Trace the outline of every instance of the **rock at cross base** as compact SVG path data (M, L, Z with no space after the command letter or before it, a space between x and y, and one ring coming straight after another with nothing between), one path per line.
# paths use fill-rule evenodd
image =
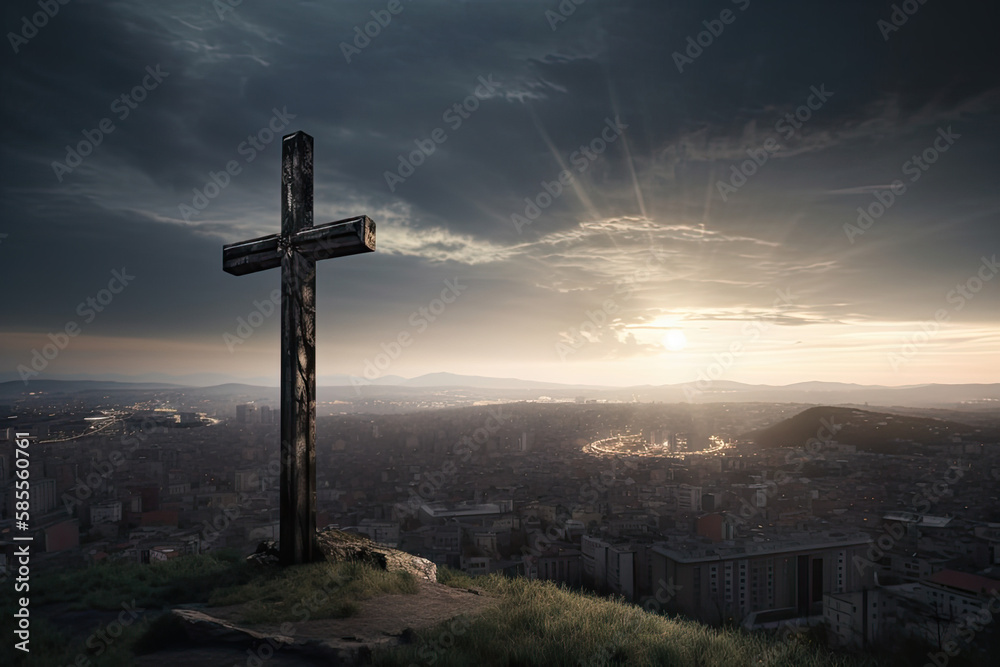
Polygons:
M376 568L388 571L408 571L419 580L423 579L436 582L436 565L429 560L378 544L366 537L337 530L331 529L317 532L315 536L315 552L322 555L327 562L362 562Z

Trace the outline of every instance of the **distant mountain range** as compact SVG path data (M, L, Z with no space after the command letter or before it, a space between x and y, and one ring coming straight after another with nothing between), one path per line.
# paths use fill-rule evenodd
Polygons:
M322 376L317 380L321 400L345 400L362 397L376 397L385 401L397 396L411 400L416 397L459 394L475 400L533 400L544 396L559 400L572 399L651 402L762 402L831 405L934 407L968 410L1000 410L1000 384L929 384L894 387L818 381L797 383L783 386L754 385L728 381L717 381L698 386L693 383L623 387L565 384L508 378L500 378L442 373L434 373L407 379L397 376L385 376L372 381L345 375ZM31 380L27 385L18 379L0 383L0 400L9 400L34 392L60 393L182 390L216 396L229 394L270 396L278 394L276 384L262 377L260 382L234 381L231 377L211 374L171 376L161 374L133 378L78 376Z
M573 387L597 389L609 389L605 386L573 385L508 378L496 378L439 372L408 378L395 375L385 375L372 380L357 376L341 375L317 376L318 386L355 386L359 385L425 387L463 386L481 388L566 388ZM81 374L75 375L53 376L47 379L38 378L29 381L29 386L41 386L44 381L114 383L166 387L204 387L233 384L268 387L278 387L278 377L237 378L224 374L206 373L175 376L162 373L152 373L139 376L109 375L102 376ZM0 373L0 385L15 383L25 385L13 373Z

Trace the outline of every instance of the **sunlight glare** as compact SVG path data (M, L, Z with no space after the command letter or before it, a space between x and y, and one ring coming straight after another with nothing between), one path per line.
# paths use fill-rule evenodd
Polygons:
M669 351L675 352L683 350L687 345L687 338L683 331L679 329L671 329L665 334L661 340L661 344Z

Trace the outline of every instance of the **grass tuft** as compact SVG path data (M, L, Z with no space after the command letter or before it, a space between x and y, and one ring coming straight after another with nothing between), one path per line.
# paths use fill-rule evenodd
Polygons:
M258 571L244 562L236 552L221 551L217 553L177 558L167 562L144 565L129 563L103 563L76 570L49 574L39 577L32 604L69 603L70 610L119 610L123 602L135 600L137 605L144 608L161 608L175 604L207 601L209 593L214 587L241 584L250 581Z
M404 571L388 572L357 563L317 563L278 570L258 577L247 583L215 590L208 599L209 606L243 605L242 622L249 623L280 622L327 618L343 618L357 614L360 609L358 602L382 594L412 594L418 592L418 585L413 575Z
M415 663L447 667L467 665L666 665L716 667L739 665L756 665L772 667L858 667L877 664L869 660L840 656L800 641L784 642L769 637L728 629L715 629L695 622L654 615L628 603L570 591L551 582L511 579L493 575L474 579L474 584L500 600L474 619L453 621L417 633L418 639L413 645L377 651L373 664L385 667L401 667Z
M32 577L32 626L30 664L113 666L134 664L134 656L177 645L186 639L179 620L171 614L155 612L178 604L205 603L212 605L243 604L243 621L249 623L278 622L347 617L359 613L359 602L384 593L411 594L420 590L415 577L407 572L388 572L357 563L320 563L288 568L263 568L245 563L235 551L184 557L151 565L104 563L80 569L40 574ZM45 619L44 606L56 604L69 611L89 610L120 611L123 604L145 609L143 616L107 645L90 637L92 648L86 646L87 637L67 636L64 628ZM0 650L0 665L23 664L24 653L15 650L12 642L5 642ZM0 592L0 613L11 619L16 609L14 594L10 589Z
M468 589L476 586L476 579L461 570L456 570L446 566L437 566L437 582L452 587L462 589Z

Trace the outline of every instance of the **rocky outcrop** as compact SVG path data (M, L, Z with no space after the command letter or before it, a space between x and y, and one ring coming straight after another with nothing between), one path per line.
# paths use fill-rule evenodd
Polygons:
M249 555L245 560L249 563L262 566L276 566L280 564L280 553L277 546L277 542L273 540L267 540L259 544L254 554Z
M171 613L181 621L183 629L188 638L200 645L216 645L220 644L248 648L247 654L253 656L259 664L280 650L283 655L298 655L321 659L326 664L350 666L371 664L372 649L381 645L395 645L400 643L398 639L389 637L366 641L353 637L323 638L294 637L278 632L263 632L252 630L225 619L213 616L194 609L174 609ZM300 624L285 623L292 631L301 630Z
M333 529L318 532L315 537L315 546L320 560L328 562L360 562L376 568L388 571L406 571L412 573L416 578L436 582L436 565L430 561L392 548L381 546L366 537ZM277 542L269 540L260 543L254 553L247 557L247 562L263 566L280 565L280 553Z
M173 615L182 621L184 629L189 638L197 642L212 642L241 643L268 640L279 646L291 645L295 642L291 637L257 632L240 626L232 622L212 616L196 609L172 609Z
M381 546L366 537L332 529L316 533L316 548L327 562L361 562L376 568L388 571L408 571L417 578L437 582L436 565L430 561L395 549Z

